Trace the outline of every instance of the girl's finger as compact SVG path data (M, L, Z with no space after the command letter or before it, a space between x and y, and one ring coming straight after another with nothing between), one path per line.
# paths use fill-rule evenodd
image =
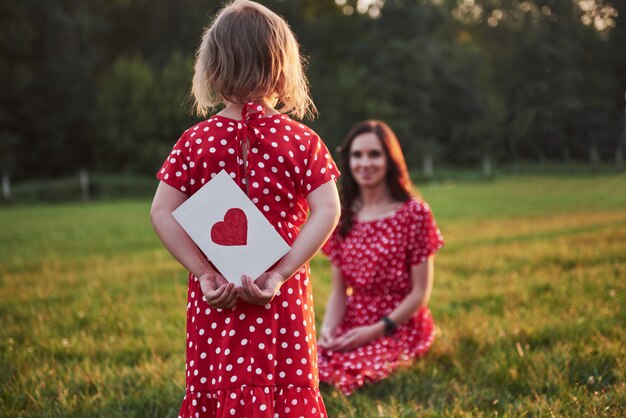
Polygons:
M207 300L207 302L211 303L214 300L222 295L225 290L227 285L222 285L215 290L213 291L207 291L204 295Z
M239 293L236 288L233 288L231 292L231 298L230 302L231 308L235 306L239 297Z
M225 308L230 309L234 308L237 302L237 297L233 297L232 294L230 298L225 304Z
M259 288L255 283L252 283L251 287L250 287L252 295L256 298L260 300L266 300L268 297L269 292L266 290L264 291Z
M228 296L232 290L233 286L232 282L227 285L223 285L223 289L218 297L213 299L212 303L216 305L223 305L224 301L227 300Z
M242 275L242 289L245 296L248 302L249 303L253 303L253 299L251 288L251 281L249 277L244 275L243 277Z

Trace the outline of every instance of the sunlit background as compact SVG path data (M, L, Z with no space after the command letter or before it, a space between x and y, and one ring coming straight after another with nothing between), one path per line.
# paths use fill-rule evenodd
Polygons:
M382 382L345 397L328 387L321 388L330 417L465 417L490 416L623 417L626 400L626 175L623 158L626 147L626 0L268 0L262 2L285 17L300 40L319 117L309 122L334 152L353 123L367 117L387 121L399 136L420 195L430 204L446 242L436 259L436 278L430 305L437 328L436 342L426 356ZM150 201L156 186L155 172L182 132L201 119L193 115L189 94L194 56L202 31L220 5L209 0L0 0L0 306L0 417L175 417L184 392L186 273L155 236L149 220ZM332 285L328 260L317 254L310 263L318 326Z
M626 3L601 0L555 0L533 1L503 0L272 0L262 2L288 19L308 59L308 74L320 117L311 124L334 150L354 122L368 117L386 120L399 135L413 171L427 178L435 176L442 167L473 167L489 176L498 168L521 167L526 164L577 163L596 169L605 164L622 170L626 137L624 118L626 83ZM202 0L110 0L88 1L68 0L61 2L3 2L0 8L0 159L5 199L25 197L35 189L47 199L68 197L59 181L75 183L78 173L95 195L127 189L127 193L138 193L159 166L162 158L184 129L200 120L192 114L189 92L194 54L202 31L218 7L218 2Z

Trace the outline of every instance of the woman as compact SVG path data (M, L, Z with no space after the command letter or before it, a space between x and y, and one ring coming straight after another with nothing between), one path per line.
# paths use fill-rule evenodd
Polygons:
M320 380L335 386L347 395L366 383L383 379L399 367L424 354L430 347L434 338L434 323L427 305L432 288L434 272L434 254L444 243L428 205L416 196L398 140L390 127L380 121L366 121L354 125L342 147L342 212L339 225L323 249L331 261L333 286L328 302L318 342Z

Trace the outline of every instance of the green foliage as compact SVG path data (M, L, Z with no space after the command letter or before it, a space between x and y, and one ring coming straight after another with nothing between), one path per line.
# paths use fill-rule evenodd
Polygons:
M423 358L380 383L364 388L347 398L328 386L321 388L330 417L604 416L621 418L626 403L625 348L626 266L623 255L626 250L626 175L567 178L539 177L498 178L490 182L422 186L421 192L433 208L447 244L438 254L435 286L430 304L438 329L433 349ZM149 201L52 205L0 209L0 417L175 417L184 392L184 335L186 275L158 241L149 223ZM329 262L319 255L311 261L318 324L331 286Z
M584 11L576 2L555 0L512 1L477 0L473 2L421 0L345 1L340 6L333 0L267 0L262 2L288 19L309 59L311 88L322 117L312 125L334 149L355 121L367 118L385 119L399 135L411 166L418 166L426 153L435 156L436 163L475 164L486 154L501 162L533 160L588 161L592 148L604 162L613 161L616 148L624 146L624 92L626 88L626 55L618 53L626 42L626 9L623 2L585 2L588 7L612 7L606 21L596 21L602 14L598 10ZM82 169L140 174L153 173L181 132L195 122L188 99L193 58L203 30L221 2L197 0L78 1L44 2L10 0L0 4L0 132L1 170L18 179L66 175Z
M161 72L156 73L153 67L139 57L126 58L122 57L117 60L110 73L104 77L97 102L98 132L98 141L94 144L96 159L100 168L104 170L112 166L123 171L139 173L155 172L173 144L190 120L183 106L188 95L192 61L183 58L182 54L174 52Z
M10 204L40 203L49 202L64 202L81 201L84 196L77 174L76 176L42 180L29 180L13 185ZM149 177L130 175L108 175L97 174L89 176L89 184L88 191L90 200L136 199L152 197L157 185L157 179Z

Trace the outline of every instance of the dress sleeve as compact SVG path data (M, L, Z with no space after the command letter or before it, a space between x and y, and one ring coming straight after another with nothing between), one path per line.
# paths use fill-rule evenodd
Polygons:
M311 192L321 185L331 180L336 180L340 175L339 171L326 146L320 138L316 135L312 135L309 146L305 173L302 181L303 193L305 197Z
M189 184L190 178L190 158L189 154L190 150L190 142L185 132L178 140L172 150L157 173L156 178L177 189L190 196L190 188Z
M337 226L337 228L329 238L322 248L322 253L326 255L326 256L333 265L339 266L340 262L340 258L341 250L342 239L340 235Z
M414 266L419 264L438 251L444 244L443 236L438 228L434 217L430 208L426 202L415 202L407 219L408 225L408 257L410 265Z

